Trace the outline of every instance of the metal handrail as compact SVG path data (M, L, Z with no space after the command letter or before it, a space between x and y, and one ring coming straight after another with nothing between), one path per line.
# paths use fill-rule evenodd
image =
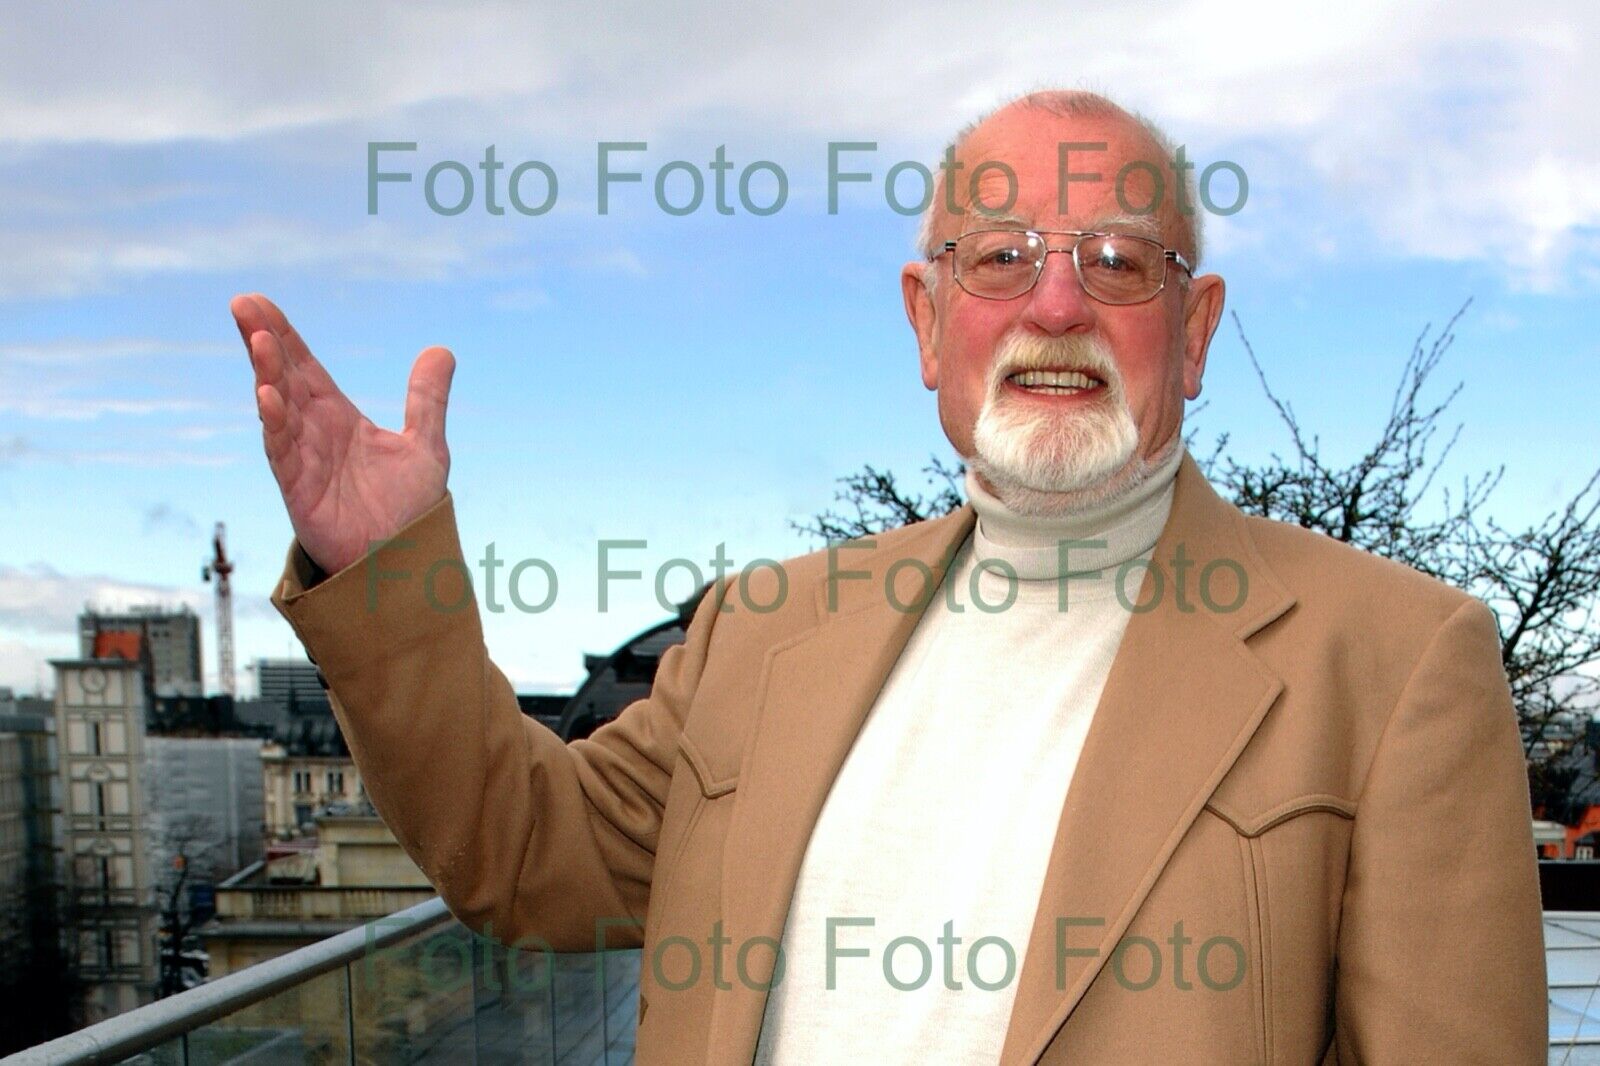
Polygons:
M385 947L453 919L441 898L436 896L414 906L128 1012L0 1060L0 1066L74 1066L118 1062L283 991L358 960L377 947Z

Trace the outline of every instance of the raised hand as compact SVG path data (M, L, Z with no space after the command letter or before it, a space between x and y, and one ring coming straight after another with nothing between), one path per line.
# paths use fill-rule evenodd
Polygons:
M446 406L455 360L445 347L429 347L419 354L410 373L402 431L383 430L362 414L334 382L278 308L261 294L237 295L229 305L254 367L256 399L267 458L281 491L295 535L310 558L331 575L359 559L374 541L388 538L444 497L449 461L445 435Z

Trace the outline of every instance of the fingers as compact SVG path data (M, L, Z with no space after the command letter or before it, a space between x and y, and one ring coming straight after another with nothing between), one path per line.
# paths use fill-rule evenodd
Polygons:
M246 301L250 306L250 317L256 329L266 329L274 333L289 351L292 356L299 355L295 348L304 349L304 345L282 311L265 296L257 292L235 299Z
M257 386L271 385L287 396L286 374L287 364L280 344L274 334L262 328L246 337L247 351L255 373Z
M286 468L299 462L294 443L299 433L302 420L301 412L294 405L294 388L287 372L285 354L277 336L272 332L264 329L253 332L246 342L255 374L255 394L266 454L275 472L281 476L291 472Z
M409 379L405 406L404 431L409 434L414 433L441 449L444 444L445 417L449 391L455 367L454 357L448 349L435 346L421 352L414 363Z
M262 426L264 450L270 466L281 486L292 486L298 478L304 461L297 439L302 421L300 413L286 403L282 394L271 385L260 385L256 390L258 413Z
M249 349L254 334L263 331L270 333L277 339L282 350L285 372L302 375L316 393L336 393L339 389L279 308L263 295L253 293L235 296L229 305L240 333Z
M287 405L281 393L271 385L261 384L255 390L259 418L262 424L264 434L270 439L274 436L282 433L288 426L288 412Z
M258 330L264 328L264 320L253 300L244 295L236 295L230 300L229 308L242 339L248 349L251 335Z

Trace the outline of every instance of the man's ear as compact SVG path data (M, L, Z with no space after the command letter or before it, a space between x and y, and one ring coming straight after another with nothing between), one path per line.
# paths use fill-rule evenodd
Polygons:
M939 381L936 347L936 310L933 298L925 283L925 271L937 267L924 261L913 261L903 266L901 274L902 292L906 313L917 339L922 380L928 390L937 390Z
M1209 274L1194 279L1184 301L1184 393L1187 399L1194 400L1199 396L1210 342L1219 323L1225 300L1225 285L1221 275Z

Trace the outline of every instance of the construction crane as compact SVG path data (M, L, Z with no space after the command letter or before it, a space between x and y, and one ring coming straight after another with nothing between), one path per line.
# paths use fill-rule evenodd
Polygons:
M218 521L215 526L213 541L213 558L202 567L202 579L210 583L215 577L215 607L218 647L218 661L219 683L222 693L231 696L235 695L235 682L231 593L230 576L235 566L227 556L225 548L225 523Z

